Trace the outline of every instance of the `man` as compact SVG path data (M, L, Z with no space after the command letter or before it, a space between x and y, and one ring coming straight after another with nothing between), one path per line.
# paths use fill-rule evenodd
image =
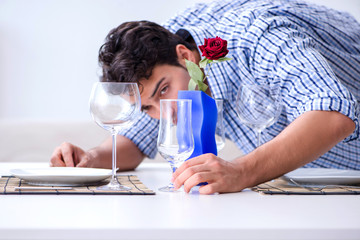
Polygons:
M122 132L118 137L118 163L122 170L135 168L145 156L154 157L156 153L156 141L158 128L159 100L165 98L176 98L178 90L186 90L190 78L185 66L185 59L198 63L201 57L196 46L202 45L204 38L220 37L228 41L229 56L233 60L213 65L208 74L208 94L215 98L224 99L224 118L227 137L234 141L246 154L229 162L210 154L205 154L186 161L173 175L173 181L176 188L183 185L186 192L201 182L209 182L199 189L200 193L209 194L216 192L235 192L274 178L302 166L347 169L360 169L359 111L360 87L360 25L350 15L321 7L293 1L248 1L230 0L197 5L170 19L164 26L168 31L154 23L144 21L124 23L110 32L99 53L99 60L103 68L103 81L137 82L141 92L143 114L131 129ZM241 123L235 112L235 102L237 90L242 83L253 84L267 84L282 100L283 110L279 120L263 134L266 143L255 149L256 136L254 131ZM51 161L52 166L111 167L111 139L87 152L69 143L64 143L54 151Z

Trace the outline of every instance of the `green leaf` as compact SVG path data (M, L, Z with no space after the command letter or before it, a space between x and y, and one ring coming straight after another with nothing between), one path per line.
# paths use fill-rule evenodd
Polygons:
M210 60L206 58L203 58L199 63L200 68L201 68L205 69L206 65L212 62L214 60Z
M189 73L190 77L196 81L200 80L200 81L202 80L204 76L203 73L197 64L194 63L185 59L187 69Z
M216 63L227 61L232 60L232 58L224 57L223 58L219 58L219 59L212 61Z
M191 78L188 85L188 90L193 91L196 89L197 83L196 81Z
M199 89L200 90L204 92L207 90L208 86L204 83L201 81L197 81L197 82Z

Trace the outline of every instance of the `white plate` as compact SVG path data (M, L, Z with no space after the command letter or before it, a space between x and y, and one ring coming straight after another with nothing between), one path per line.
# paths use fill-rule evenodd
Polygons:
M13 169L9 172L14 176L24 180L28 183L34 185L40 185L63 186L79 186L98 182L103 180L112 175L112 171L108 169L88 168L66 167L49 167L45 168L35 168Z
M348 185L355 185L360 183L360 171L352 170L327 169L327 168L300 168L295 170L284 175L285 179L292 179L298 183L319 184L327 184Z

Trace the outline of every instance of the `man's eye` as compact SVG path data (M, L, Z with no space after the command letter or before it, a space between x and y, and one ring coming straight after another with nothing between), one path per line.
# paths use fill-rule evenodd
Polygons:
M142 106L141 111L146 113L150 108L149 106Z
M168 89L168 86L165 86L165 87L161 89L160 94L162 95L166 93Z

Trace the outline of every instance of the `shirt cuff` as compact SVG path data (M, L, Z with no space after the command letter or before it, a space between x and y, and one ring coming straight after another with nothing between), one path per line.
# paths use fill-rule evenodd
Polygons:
M355 101L344 99L337 97L333 97L329 96L327 97L322 97L313 99L300 106L296 109L295 118L306 112L318 110L323 111L336 111L350 118L355 124L355 129L352 134L342 141L347 142L358 139L360 134L359 123L359 119L360 113L359 108L359 104Z

